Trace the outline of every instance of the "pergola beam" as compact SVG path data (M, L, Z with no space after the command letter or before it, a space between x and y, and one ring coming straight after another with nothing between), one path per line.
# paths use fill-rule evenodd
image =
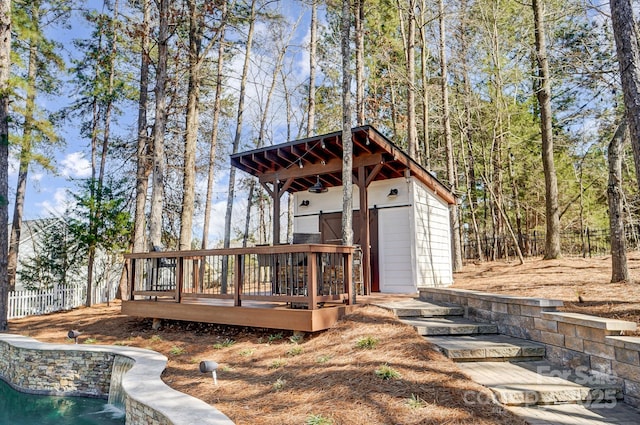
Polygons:
M294 166L274 172L265 173L259 176L260 183L267 182L272 182L278 180L283 181L289 178L302 178L334 173L341 172L342 168L342 159L335 158L328 161L324 164L309 164L301 168ZM384 156L379 153L353 159L353 167L356 169L361 166L373 166L384 163Z

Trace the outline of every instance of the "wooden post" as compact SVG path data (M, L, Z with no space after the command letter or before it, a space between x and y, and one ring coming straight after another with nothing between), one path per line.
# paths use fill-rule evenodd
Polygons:
M308 281L307 296L310 305L307 307L311 310L317 309L318 284L317 261L318 257L316 252L308 252L307 265L309 278Z
M356 291L354 290L353 269L353 251L351 251L343 256L345 261L344 268L344 277L347 293L347 305L356 304ZM360 266L363 267L364 265Z
M200 257L193 257L191 261L192 275L192 282L190 286L190 289L197 293L201 285L200 282Z
M273 240L272 244L276 245L280 243L280 198L289 188L294 180L294 177L289 177L281 187L280 182L276 175L276 180L271 182L272 185L271 189L265 182L260 181L262 186L272 198L273 202Z
M133 293L135 289L135 280L137 276L135 269L137 263L136 259L126 259L125 263L125 267L127 267L127 276L128 282L127 295L127 299L132 300L134 299Z
M273 245L276 245L280 243L280 203L281 193L279 181L275 181L273 184L273 239Z
M175 271L176 279L176 286L175 290L176 292L175 299L177 303L181 303L181 293L183 288L184 282L184 257L180 255L177 259Z
M235 255L234 278L234 306L240 307L242 303L241 298L242 288L243 272L242 274L243 269L242 264L242 254Z
M362 252L362 263L361 265L363 277L363 284L364 294L367 295L371 293L371 281L370 277L371 273L370 250L370 239L369 216L368 202L367 179L366 171L364 166L360 166L358 169L358 179L360 210L360 218L361 222L360 233L360 241Z

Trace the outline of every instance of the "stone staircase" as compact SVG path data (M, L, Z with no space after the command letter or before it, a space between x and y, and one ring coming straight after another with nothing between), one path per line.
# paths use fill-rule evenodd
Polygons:
M414 299L403 301L376 304L391 310L404 322L412 326L447 357L458 363L461 370L473 380L491 389L497 402L501 403L532 424L540 425L557 424L640 424L640 413L620 401L623 397L622 382L609 376L589 373L586 368L573 370L550 363L545 357L545 348L543 344L499 334L496 325L475 322L464 318L464 308L450 304L438 304Z

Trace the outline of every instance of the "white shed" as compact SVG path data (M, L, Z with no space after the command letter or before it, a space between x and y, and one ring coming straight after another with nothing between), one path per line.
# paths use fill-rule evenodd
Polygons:
M455 202L455 197L444 185L370 125L352 129L354 174L353 179L354 243L363 246L363 271L367 292L400 293L415 293L421 287L445 286L452 284L451 233L449 218L449 205ZM294 199L294 235L310 236L320 243L339 244L341 239L342 193L342 154L341 131L233 155L231 164L256 176L274 199L274 217L280 217L280 199L285 191L292 192ZM275 244L279 243L280 223L275 219L274 226ZM361 206L366 203L367 208L362 211Z

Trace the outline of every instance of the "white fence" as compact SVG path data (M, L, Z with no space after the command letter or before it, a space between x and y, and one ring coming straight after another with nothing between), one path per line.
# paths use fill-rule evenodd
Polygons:
M86 286L82 285L77 285L66 287L55 287L50 289L38 290L26 290L9 292L8 309L8 319L20 318L30 316L50 313L58 311L69 310L79 307L85 304L86 298ZM106 291L104 285L100 285L94 288L93 297L93 302L97 304L106 302L112 300L114 291Z

